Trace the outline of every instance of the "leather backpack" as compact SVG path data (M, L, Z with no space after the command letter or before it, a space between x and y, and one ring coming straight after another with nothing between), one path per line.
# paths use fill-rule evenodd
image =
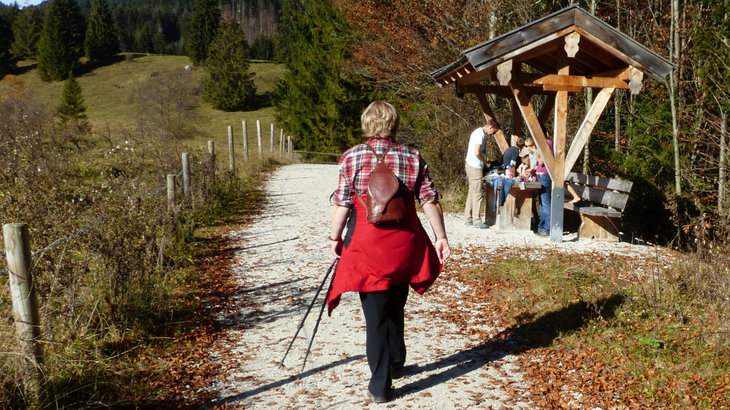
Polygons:
M368 222L374 224L379 224L394 223L406 218L407 212L406 201L410 194L408 190L388 167L385 163L384 158L394 144L389 145L382 155L378 156L374 149L368 144L366 144L375 155L378 160L374 169L370 174L367 191L367 204L364 204L366 209Z

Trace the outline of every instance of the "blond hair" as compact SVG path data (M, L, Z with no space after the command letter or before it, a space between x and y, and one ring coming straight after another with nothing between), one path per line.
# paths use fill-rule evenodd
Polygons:
M371 103L364 111L361 116L361 124L364 138L377 138L394 139L396 134L400 118L396 108L385 100L379 100Z

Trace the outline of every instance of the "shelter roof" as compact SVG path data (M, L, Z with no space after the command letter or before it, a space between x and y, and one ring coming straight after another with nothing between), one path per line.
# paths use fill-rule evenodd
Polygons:
M632 66L658 81L662 81L672 69L672 65L669 61L576 5L572 5L491 40L465 50L459 59L431 73L432 78L441 86L456 82L462 85L471 85L494 79L495 67L511 59L513 63L525 63L541 73L549 74L555 72L561 50L566 44L566 36L580 37L578 51L570 61L571 75L590 76L617 73Z

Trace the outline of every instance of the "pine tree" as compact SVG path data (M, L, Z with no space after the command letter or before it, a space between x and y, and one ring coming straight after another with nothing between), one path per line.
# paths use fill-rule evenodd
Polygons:
M12 46L12 52L16 57L21 58L35 57L37 52L37 45L40 35L42 27L42 14L39 7L24 7L20 12L13 22L12 27L13 36L14 40Z
M106 0L92 0L85 40L85 54L88 59L107 59L116 55L119 51L119 41L117 32L115 27L110 8Z
M16 68L16 60L11 51L11 47L13 39L13 34L11 28L11 20L14 16L12 8L6 8L0 15L0 79L5 75L10 73Z
M210 45L206 65L208 76L203 85L203 99L212 104L215 108L229 111L242 109L250 105L255 95L255 87L249 68L248 55L249 49L246 39L237 22L233 20L226 20L221 25L214 39Z
M296 141L297 148L310 151L327 152L341 152L360 139L360 114L369 102L373 92L371 87L360 78L349 76L339 68L346 58L346 52L350 39L348 25L329 0L290 0L283 3L280 35L277 40L278 53L289 69L283 80L277 84L275 95L276 119L292 135L297 136Z
M194 64L199 64L204 62L208 55L208 48L218 29L221 15L217 0L195 0L189 37L188 50L190 58Z
M38 45L38 72L42 81L61 81L72 71L76 68L79 59L83 54L84 30L84 20L76 0L51 0L46 7L41 35Z
M81 86L70 72L68 78L65 82L61 102L58 113L62 123L66 123L71 120L82 120L86 119L86 109L83 98Z

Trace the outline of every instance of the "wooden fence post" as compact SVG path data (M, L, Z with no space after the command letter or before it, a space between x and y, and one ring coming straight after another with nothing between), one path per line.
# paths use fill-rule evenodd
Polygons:
M282 129L280 129L280 148L279 146L280 156L283 157L284 155L284 130Z
M192 205L191 191L190 182L190 168L189 153L182 153L182 176L184 200L185 200L187 204Z
M243 137L244 157L246 162L250 161L249 160L248 136L247 127L247 122L248 121L244 120L242 121Z
M176 199L175 184L176 174L167 174L166 183L167 181L167 188L168 210L170 213L174 213L176 209Z
M229 158L229 168L231 172L235 173L235 161L234 148L232 130L232 126L229 125L227 129L228 133Z
M4 241L9 275L9 280L17 337L20 343L22 359L23 383L32 402L36 405L41 401L42 372L43 357L40 342L40 323L37 299L31 271L31 261L30 242L28 225L24 223L10 223L3 226Z
M261 160L263 155L262 152L262 142L261 125L260 120L256 120L257 136L257 142L258 154L259 160Z
M292 139L290 135L288 137L288 156L291 157L292 157Z
M210 165L213 175L215 175L216 171L216 160L215 145L214 141L210 140L208 140L208 149Z
M275 147L274 140L274 125L273 122L270 126L270 153L273 154L274 152L274 145Z

